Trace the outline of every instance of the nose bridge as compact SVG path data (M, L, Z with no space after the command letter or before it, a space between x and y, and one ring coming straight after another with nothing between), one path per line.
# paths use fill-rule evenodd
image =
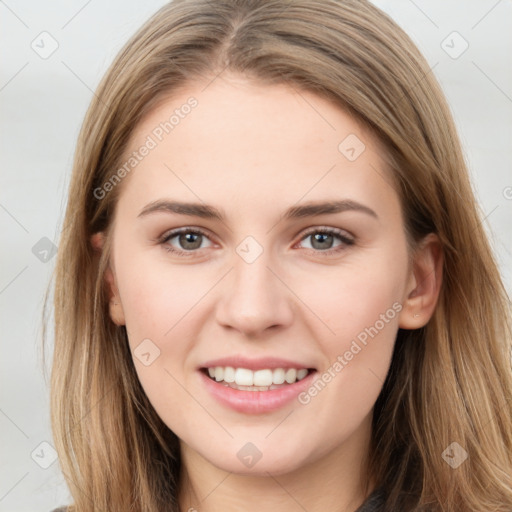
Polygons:
M292 317L291 303L286 289L279 281L270 269L272 264L270 254L263 250L258 250L253 241L249 240L239 245L233 259L233 270L224 284L223 297L217 310L217 321L226 327L230 327L248 335L254 335L262 332L269 327L284 326L290 324Z

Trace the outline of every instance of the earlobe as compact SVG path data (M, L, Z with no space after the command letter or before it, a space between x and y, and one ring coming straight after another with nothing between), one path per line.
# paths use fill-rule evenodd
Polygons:
M104 244L105 238L105 237L103 232L99 232L92 235L90 241L92 246L95 251L101 252L102 249Z
M414 330L422 327L428 323L435 309L441 289L442 279L443 257L441 245L438 236L432 233L425 237L414 254L408 287L400 316L399 327L403 329Z
M118 326L126 325L123 308L121 304L114 299L111 299L109 306L109 311L111 320Z
M124 311L121 302L115 276L110 263L109 263L105 271L104 276L105 282L107 286L109 299L109 313L112 321L118 326L125 325ZM103 249L105 241L105 236L103 232L98 232L91 236L90 242L94 250L101 253Z
M107 284L109 291L109 310L110 316L113 322L118 326L125 325L125 319L124 312L116 283L115 277L110 265L109 265L105 272L105 280Z

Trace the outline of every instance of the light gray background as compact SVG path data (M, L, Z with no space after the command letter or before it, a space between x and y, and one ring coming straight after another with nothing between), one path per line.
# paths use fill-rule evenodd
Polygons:
M45 237L57 243L77 135L92 93L117 51L142 23L165 2L156 0L149 1L117 0L107 3L96 0L52 1L48 2L0 0L0 41L2 58L0 71L1 137L0 231L4 242L0 270L1 348L0 427L1 434L0 511L47 511L70 500L57 460L44 469L52 460L52 445L48 411L48 392L41 365L41 308L43 298L55 261L41 239ZM512 68L509 61L512 50L512 2L508 0L375 0L376 4L390 14L409 34L424 53L447 96L460 132L475 187L508 291L512 291L511 238L512 198ZM32 41L48 49L51 41L40 42L44 30L58 42L58 49L45 60L31 48ZM463 49L463 37L469 48L457 58L451 58Z

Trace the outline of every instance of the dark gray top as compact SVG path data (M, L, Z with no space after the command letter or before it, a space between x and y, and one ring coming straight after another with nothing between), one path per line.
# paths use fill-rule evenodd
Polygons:
M355 512L380 512L383 508L385 500L385 493L380 489L375 489L370 495L367 499Z

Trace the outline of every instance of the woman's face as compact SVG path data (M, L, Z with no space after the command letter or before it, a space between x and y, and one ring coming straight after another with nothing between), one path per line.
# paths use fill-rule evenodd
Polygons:
M160 417L181 440L182 448L226 471L257 474L289 472L334 455L346 456L369 442L371 412L389 368L395 337L405 311L402 306L412 288L407 247L399 200L375 140L344 112L321 97L284 86L262 86L234 76L207 84L193 84L158 107L137 126L126 155L126 169L96 194L100 195L122 186L115 216L110 276L117 305L111 305L111 315L115 322L126 325L135 368L145 392ZM252 384L258 384L258 391L238 387Z

